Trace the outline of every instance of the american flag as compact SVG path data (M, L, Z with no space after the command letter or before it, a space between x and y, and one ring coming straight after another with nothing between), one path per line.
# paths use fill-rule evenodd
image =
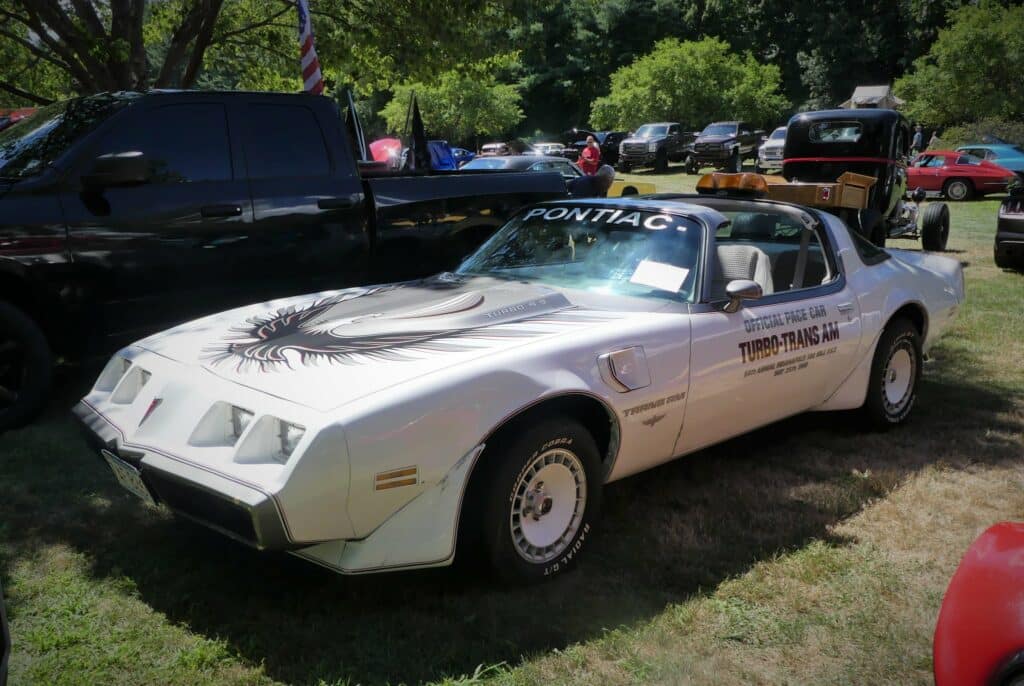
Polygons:
M305 91L315 95L321 94L324 88L320 64L316 53L313 33L309 11L308 0L298 0L296 4L298 12L299 24L299 40L301 48L301 68Z

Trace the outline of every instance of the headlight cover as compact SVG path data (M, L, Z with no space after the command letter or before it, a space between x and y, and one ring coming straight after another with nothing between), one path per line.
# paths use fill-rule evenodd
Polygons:
M269 463L286 464L301 442L305 434L305 427L281 419L270 415L260 417L241 443L235 455L234 461L240 463Z
M654 141L653 141L648 144L648 148L649 152L656 152L658 147L658 143Z

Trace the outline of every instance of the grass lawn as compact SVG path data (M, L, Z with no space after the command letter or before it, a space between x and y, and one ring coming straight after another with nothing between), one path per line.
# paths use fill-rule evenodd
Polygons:
M1001 272L991 263L997 200L952 204L951 253L966 264L968 299L955 328L932 353L911 423L887 434L861 434L848 413L803 415L609 486L602 523L579 570L551 584L507 590L458 568L362 577L340 577L291 557L260 554L200 528L139 507L79 438L66 410L91 382L96 370L74 372L43 422L0 438L0 579L7 597L13 637L12 684L310 684L444 683L931 684L931 636L944 589L964 550L981 530L995 521L1024 518L1024 275ZM636 174L665 191L691 189L695 179L673 167L667 175ZM895 247L918 248L917 242L893 241Z

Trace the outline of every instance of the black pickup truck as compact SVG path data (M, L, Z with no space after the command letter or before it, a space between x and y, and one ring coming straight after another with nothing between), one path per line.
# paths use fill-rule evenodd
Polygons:
M717 122L707 125L693 142L693 153L687 161L687 172L694 173L701 167L712 166L735 172L741 172L743 160L756 157L764 131L755 129L747 122L730 121L732 122Z
M46 402L55 359L74 359L104 353L148 333L197 316L247 303L357 284L414 278L454 267L522 205L567 194L560 174L395 173L368 161L357 119L342 120L340 108L329 98L299 94L198 92L103 93L50 105L0 135L0 431L27 422Z

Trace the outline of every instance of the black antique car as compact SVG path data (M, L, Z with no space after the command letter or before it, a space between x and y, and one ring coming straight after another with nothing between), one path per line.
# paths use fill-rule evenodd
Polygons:
M994 248L994 259L997 267L1024 270L1024 182L1019 182L1010 186L1010 194L1001 203L998 215L997 229Z
M897 111L884 109L837 109L797 114L789 121L784 148L782 174L788 181L823 183L835 182L843 174L849 172L874 178L866 207L855 214L849 211L842 212L846 221L877 245L883 246L887 238L921 238L924 249L941 251L945 249L949 231L949 210L943 202L933 202L924 207L919 227L918 216L923 193L916 191L907 199L907 162L911 137L909 121Z

